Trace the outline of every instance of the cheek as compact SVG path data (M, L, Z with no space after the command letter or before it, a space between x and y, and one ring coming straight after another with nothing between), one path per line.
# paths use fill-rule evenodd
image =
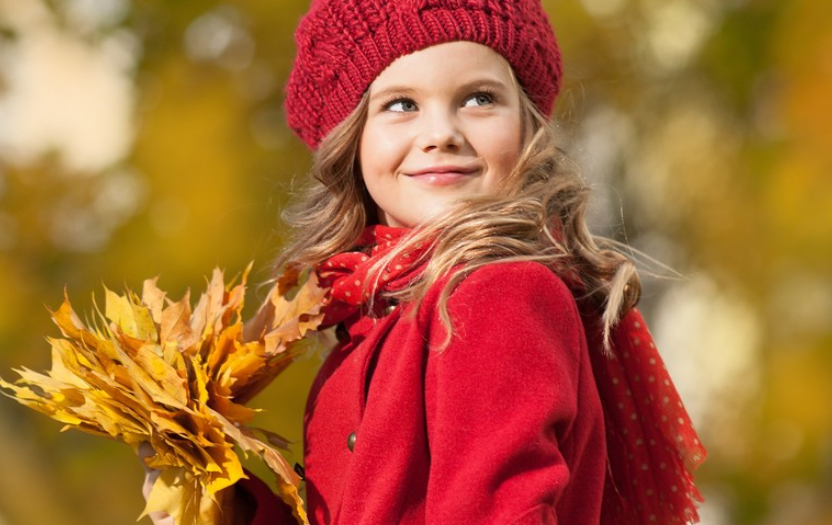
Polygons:
M521 154L523 146L522 128L519 119L513 119L500 126L489 127L483 138L487 151L482 152L486 157L492 176L489 182L490 189L494 189L494 186L505 180L513 170Z
M377 126L367 125L363 131L359 153L359 162L367 185L373 184L375 179L383 179L387 177L392 177L399 168L403 156L401 144L396 141L394 135Z
M367 125L363 131L359 151L359 164L364 185L377 211L385 215L389 213L390 209L395 207L395 184L396 180L395 173L397 166L395 150L390 143L387 133L382 132L372 125Z

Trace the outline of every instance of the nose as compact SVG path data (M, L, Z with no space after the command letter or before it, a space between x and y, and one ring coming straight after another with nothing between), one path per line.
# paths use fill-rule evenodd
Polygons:
M417 143L419 148L423 151L427 152L432 150L447 151L455 151L462 148L464 141L464 136L453 114L442 110L436 110L429 112L425 111L423 114L423 123Z

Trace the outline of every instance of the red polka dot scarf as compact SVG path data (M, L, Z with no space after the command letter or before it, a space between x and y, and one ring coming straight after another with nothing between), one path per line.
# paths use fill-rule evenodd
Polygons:
M608 466L601 525L671 525L698 522L696 502L703 500L694 483L692 472L705 460L706 452L697 435L639 311L633 308L612 330L611 353L604 352L600 322L594 315L584 318L593 369L605 416ZM417 276L423 267L422 258L430 246L419 247L393 260L381 270L377 278L369 273L375 262L389 253L410 230L377 225L366 228L357 244L361 251L338 254L318 267L317 272L322 285L332 287L326 300L324 325L333 325L354 314L372 298L386 290L401 289Z
M604 410L609 469L606 482L601 524L649 525L654 523L664 525L694 523L698 521L695 501L703 501L691 474L705 460L706 454L644 321L638 309L633 309L613 328L611 357L604 353L599 321L584 319L594 374Z
M383 291L392 291L404 288L410 281L418 276L421 266L417 264L429 247L416 245L415 249L393 260L378 274L370 274L374 264L396 247L398 243L410 230L379 225L374 225L366 228L357 242L357 247L361 251L341 253L330 258L316 269L322 287L331 287L325 310L324 326L331 326L345 319L355 313L372 298L376 300ZM379 286L373 287L377 280Z

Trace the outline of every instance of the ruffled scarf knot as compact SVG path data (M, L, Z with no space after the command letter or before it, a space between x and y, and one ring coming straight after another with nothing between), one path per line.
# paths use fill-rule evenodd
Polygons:
M413 250L401 254L390 261L383 268L376 264L391 253L411 230L380 225L366 227L356 244L357 251L338 254L320 264L316 269L321 286L330 288L325 304L323 326L331 326L344 320L359 311L364 305L378 300L385 291L394 291L403 289L421 274L423 266L416 264L427 250L427 246L414 246Z

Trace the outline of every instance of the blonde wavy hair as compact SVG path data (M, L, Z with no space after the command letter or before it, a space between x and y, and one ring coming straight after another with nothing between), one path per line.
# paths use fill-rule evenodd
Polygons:
M585 217L590 189L557 144L554 128L521 89L521 108L524 125L524 148L513 170L495 193L468 198L406 235L394 250L375 264L370 273L376 280L390 261L403 252L413 252L416 245L430 244L432 248L423 252L427 263L425 271L410 285L386 296L399 301L420 301L432 284L458 266L440 295L439 314L447 329L446 345L452 338L452 323L447 308L447 300L456 285L469 274L483 265L516 261L537 261L551 268L570 285L583 311L597 314L602 321L604 342L607 347L611 329L622 315L638 302L641 290L635 263L623 253L624 246L614 240L591 235ZM367 93L351 115L327 135L315 154L311 174L312 182L298 201L284 213L284 218L294 229L294 234L276 262L276 266L315 267L333 255L354 248L363 229L376 220L376 206L364 187L358 155L360 140L368 108Z

